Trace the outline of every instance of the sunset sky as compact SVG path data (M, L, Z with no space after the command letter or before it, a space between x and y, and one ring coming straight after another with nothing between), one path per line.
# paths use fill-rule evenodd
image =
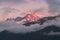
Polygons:
M53 25L60 27L60 15L59 14L60 14L60 0L0 0L0 32L4 31L5 30L9 31L9 32L15 32L15 33L27 33L27 32L34 32L42 29L48 26ZM29 26L26 26L22 24L25 24L27 22L26 19L28 19L31 23L33 19L33 22L36 22L35 20L37 20L37 22L40 22L41 23L44 20L44 21L47 20L46 22L43 23L42 25L41 25L37 23L33 25L33 24ZM44 18L47 16L50 16L51 17L51 16L55 16L56 18L52 20L48 20L49 19L49 17L46 18L45 20ZM33 13L32 16L29 16L29 17L25 18L26 15L28 14L30 15L29 13ZM10 20L9 22L8 21L6 21L7 18L12 18L13 21ZM15 21L13 18L15 18L15 19L18 17L19 17L18 19L19 19L19 21ZM43 19L41 22L40 19ZM20 20L19 18L21 18L22 20ZM37 13L37 15L35 14L34 13ZM56 15L59 15L56 17ZM42 18L43 16L44 18ZM24 18L21 17L24 17ZM39 15L39 16L38 15ZM33 16L33 17L32 17ZM52 17L53 18L53 17ZM24 19L25 18L25 19ZM39 20L39 21L38 21Z
M25 16L25 15L29 13L27 12L35 12L43 15L44 16L49 16L53 15L60 14L60 0L0 0L0 20L3 20L7 18L14 18L18 16Z

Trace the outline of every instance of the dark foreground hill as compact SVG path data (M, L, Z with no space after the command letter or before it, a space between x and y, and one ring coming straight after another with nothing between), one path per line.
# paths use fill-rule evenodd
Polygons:
M59 32L60 32L60 28L57 27L53 25L54 26L49 26L43 29L38 31L25 34L23 34L17 33L19 34L10 33L7 31L0 32L0 40L60 40L60 35L47 35L50 31ZM45 36L45 34L46 34L46 35Z

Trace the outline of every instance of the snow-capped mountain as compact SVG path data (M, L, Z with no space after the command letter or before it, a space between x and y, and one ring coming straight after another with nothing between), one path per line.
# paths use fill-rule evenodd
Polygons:
M51 40L55 39L58 40L56 39L60 39L60 35L59 37L60 33L59 35L60 29L60 25L59 27L55 25L50 25L46 24L49 25L44 28L40 30L28 33L24 34L16 33L18 34L10 33L9 32L5 30L1 32L0 31L1 38L4 37L5 39L6 40L11 38L11 40L15 39L14 40L20 39L18 40L31 40L29 39L33 40L37 40L36 39L40 40L43 39L41 40L49 39L47 40L53 39ZM30 15L26 15L26 16L22 18L23 17L18 17L5 20L8 21L12 21L13 20L15 22L20 22L25 19L25 21L24 25L27 26L35 24L40 24L39 28L40 27L41 29L41 25L44 25L45 27L44 23L51 20L52 22L52 20L56 20L58 18L60 18L60 15L52 16L39 18L39 19L35 21L36 20L32 21L26 19L30 19L29 16L30 16L32 20L32 16ZM34 16L33 16L34 18L36 17ZM39 17L41 17L40 15ZM57 21L57 22L58 22L59 21ZM19 31L20 31L20 30L19 29ZM53 34L54 34L54 35L53 36ZM13 38L12 37L15 37Z
M57 19L55 18L60 18L60 15L58 15L54 16L44 17L37 19L37 21L31 22L27 21L24 25L28 26L29 25L34 24L38 24L42 25L46 22L49 21ZM34 21L36 19L35 17ZM38 17L37 16L37 18L38 18Z
M28 14L24 17L19 17L13 18L9 18L5 21L9 21L20 22L23 20L24 24L23 22L23 25L30 26L28 25L38 24L42 25L46 22L50 20L53 20L57 18L60 18L60 15L53 16L43 17L42 15L34 14Z
M42 18L42 15L34 14L27 14L26 16L22 17L11 18L7 18L6 21L12 21L17 22L21 21L25 19L26 22L35 22Z
M35 15L33 12L32 14L28 14L23 18L27 20L25 21L31 22L35 22L42 18L43 18L43 16L35 13Z

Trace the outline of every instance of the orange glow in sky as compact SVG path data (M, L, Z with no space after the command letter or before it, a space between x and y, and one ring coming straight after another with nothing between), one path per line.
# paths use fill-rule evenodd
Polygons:
M31 14L27 14L26 16L26 20L30 22L33 22L39 20L41 18L43 18L43 15L41 15L34 13L36 14L33 13Z

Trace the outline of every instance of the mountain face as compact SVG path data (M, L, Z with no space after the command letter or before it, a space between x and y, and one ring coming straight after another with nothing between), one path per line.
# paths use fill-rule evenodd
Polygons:
M30 14L27 14L25 17L26 21L31 22L35 22L42 18L42 15L36 14L32 14L34 13Z
M25 22L30 22L28 23L32 22L32 23L36 22L43 17L41 16L43 15L40 15L32 13L33 14L28 14L24 17L22 19L22 17L10 18L9 18L5 21L9 21L20 22L25 19ZM24 24L25 24L25 23L24 22Z
M21 33L14 34L16 33L10 33L7 31L6 30L2 32L0 32L0 40L60 40L60 36L58 35L45 35L47 34L51 31L57 32L58 30L60 33L60 28L57 27L53 25L51 26L47 26L47 27L43 29L38 31L25 34L19 34Z
M27 21L24 25L28 26L32 24L38 24L42 25L46 22L50 20L53 20L59 17L60 19L60 15L56 15L58 16L52 16L40 18L36 21L32 22ZM37 16L37 18L38 18L38 17Z
M3 32L0 32L0 40L60 40L60 35L57 35L55 34L55 35L47 35L50 34L50 32L52 33L51 31L53 31L55 33L57 32L57 34L58 34L58 32L60 32L60 28L54 25L48 26L41 30L39 30L40 31L30 32L31 33L21 34L21 33L17 33L16 35L15 33L9 33L8 31L3 31ZM53 20L59 17L60 18L60 15L57 15L57 16L43 17L43 18L40 18L41 16L38 17L38 19L37 18L35 18L35 16L32 17L30 14L25 16L25 17L22 18L22 17L17 17L12 19L7 19L7 21L10 21L12 20L16 22L22 21L23 19L26 19L26 22L22 25L29 26L34 24L40 24L40 25L43 25L44 23L50 20ZM34 19L34 21L31 21L32 19ZM36 22L35 19L36 19ZM31 20L30 19L31 18ZM37 17L37 16L36 17ZM33 17L34 17L34 18ZM28 19L29 19L29 20Z
M23 24L23 25L28 26L32 25L33 24L38 24L42 25L46 22L50 20L53 20L59 17L60 17L60 15L55 16L43 17L42 15L34 14L28 14L24 17L20 17L12 18L9 19L9 18L5 21L9 21L20 22L23 20L25 21ZM24 20L24 19L25 19L26 20Z
M60 32L60 27L54 26L56 25L50 25L52 26L48 26L41 30L40 29L41 33L45 33L44 32L48 34L48 33L52 31L55 32Z

